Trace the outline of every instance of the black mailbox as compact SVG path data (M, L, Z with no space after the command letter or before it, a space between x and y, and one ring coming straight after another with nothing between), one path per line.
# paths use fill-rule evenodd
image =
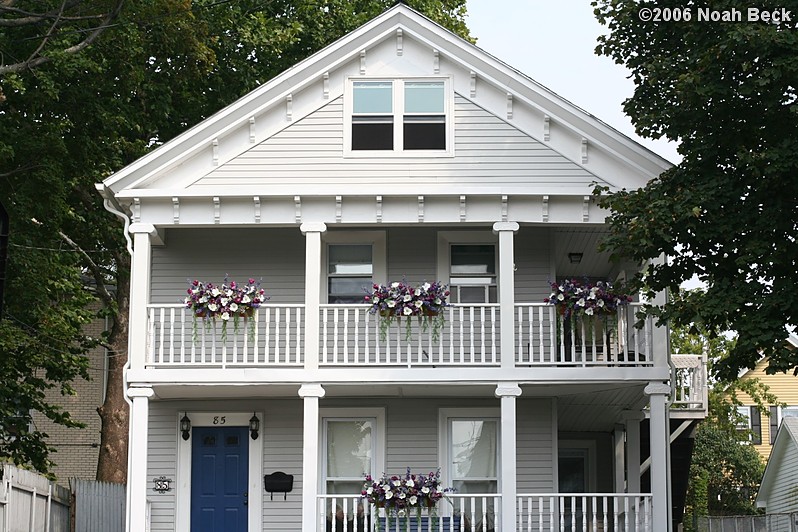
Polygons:
M287 499L287 493L292 491L293 485L293 475L289 475L283 472L276 472L264 476L264 487L266 491L270 493L272 501L274 492L280 493L284 493L284 500Z

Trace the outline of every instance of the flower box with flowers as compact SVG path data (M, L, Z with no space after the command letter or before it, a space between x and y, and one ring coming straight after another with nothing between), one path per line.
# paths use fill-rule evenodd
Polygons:
M414 512L419 522L423 511L431 517L435 516L438 502L445 498L445 494L454 490L450 488L443 488L441 484L440 469L427 475L419 474L412 474L409 467L404 476L397 475L389 476L385 474L375 481L370 475L366 476L361 495L374 509L377 514L383 508L385 521L391 517L403 519L406 527L408 527L410 514ZM379 515L375 515L377 526L377 530L381 530L382 520ZM437 519L431 519L432 525L437 526Z
M233 320L234 332L238 331L239 320L249 321L249 331L250 338L254 338L255 320L248 320L255 316L256 311L268 298L258 282L251 278L243 286L225 278L222 284L205 283L195 280L190 283L184 302L187 308L191 309L194 320L194 339L196 343L196 319L200 318L206 323L206 329L210 328L211 322L221 321L221 338L224 343L226 339L228 322Z
M414 287L404 282L394 282L389 285L373 284L372 293L365 297L365 301L371 305L369 312L380 316L380 341L386 341L388 327L394 322L400 323L402 318L406 318L406 330L405 339L409 341L412 334L411 325L413 316L417 318L424 332L431 329L433 342L437 342L442 328L445 322L443 311L445 307L449 306L447 299L449 295L448 287L438 282L430 283L426 282Z
M582 282L576 279L568 279L558 283L551 283L552 294L543 301L554 306L563 318L590 316L605 316L614 315L620 307L627 305L632 299L625 291L622 286L614 286L608 282L599 281L591 284L587 279Z

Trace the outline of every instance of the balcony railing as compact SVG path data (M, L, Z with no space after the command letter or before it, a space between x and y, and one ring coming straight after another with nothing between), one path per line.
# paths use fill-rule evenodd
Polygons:
M520 532L569 531L641 532L652 530L652 496L648 494L618 494L596 493L561 494L518 494L516 505L516 530Z
M405 318L389 327L384 338L380 335L380 318L370 313L368 305L324 305L319 309L319 367L390 367L497 367L501 365L500 308L498 304L453 305L444 310L445 323L436 340L431 329L423 330L416 318ZM263 305L252 318L239 320L237 328L231 320L223 333L221 320L195 320L190 311L179 304L148 306L147 354L146 365L153 367L182 366L220 367L273 367L300 366L304 365L305 305ZM517 303L512 317L516 351L515 365L521 367L647 366L653 364L652 320L646 320L643 329L633 327L635 304L618 312L617 316L563 320L552 306L541 303Z
M500 366L499 347L499 306L495 304L459 305L444 309L445 323L436 342L431 329L423 331L418 318L403 318L389 327L383 340L380 336L380 317L369 313L369 305L321 305L320 366L387 366Z
M674 391L673 402L673 408L706 411L708 407L708 392L706 378L706 357L702 355L684 354L673 354L671 360L673 365L672 372L672 386Z
M237 328L232 320L227 322L226 330L223 334L221 320L194 319L191 312L182 305L148 305L147 365L160 367L177 366L225 367L244 366L302 366L304 362L303 353L304 305L273 305L263 306L249 319L240 319Z
M501 506L501 494L447 494L434 511L423 509L420 518L415 510L409 510L404 516L386 515L384 510L377 510L369 505L358 495L318 495L318 532L372 532L378 530L377 519L380 523L379 529L383 532L490 532L500 529L499 510Z
M637 366L653 364L653 343L652 339L653 321L650 317L645 320L643 329L639 329L634 326L638 304L632 304L625 308L620 308L614 316L579 317L566 320L556 312L553 306L543 303L517 303L515 320L516 334L516 366Z

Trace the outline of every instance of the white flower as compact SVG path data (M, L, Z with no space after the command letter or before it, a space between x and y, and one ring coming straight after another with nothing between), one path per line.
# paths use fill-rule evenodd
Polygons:
M373 486L370 486L366 491L366 493L370 495L372 494L374 490Z
M418 300L414 302L414 305L418 308L422 307L423 305L423 301L419 300Z
M412 296L410 294L406 294L405 296L404 294L403 300L404 302L408 302L412 300Z
M398 288L400 283L398 282L394 282L391 284L391 288Z
M239 309L238 305L234 302L230 304L230 308L229 306L231 312L235 312Z
M199 299L199 303L206 303L208 300L207 296L203 296Z
M230 298L224 298L224 297L220 299L220 302L222 306L226 306L230 300L228 299Z
M413 313L412 308L408 307L404 307L403 312L404 315L410 315Z
M593 315L594 313L594 312L593 308L589 308L585 309L585 314L588 315Z
M434 301L435 304L438 305L442 304L442 300L440 298L436 298Z
M428 291L431 287L430 283L426 282L422 285L422 286L425 291Z
M226 321L229 320L230 316L228 312L223 312L221 315L221 319Z
M414 486L414 482L412 478L410 478L406 480L406 486L408 487L412 487Z
M212 289L211 294L215 297L220 295L220 291L216 288L213 288L213 291Z
M598 308L599 307L603 307L605 304L603 300L599 299L597 303Z
M393 481L393 485L399 487L397 486L401 486L401 480L397 480L399 479Z
M400 492L398 496L401 499L405 499L406 497L406 493L402 492Z
M557 295L557 300L562 301L566 298L565 297L564 294L561 293Z
M414 495L410 497L409 500L410 505L416 505L418 501L417 502L417 497Z
M586 303L585 299L584 298L580 298L576 303L577 306L584 307Z
M421 490L422 493L427 494L430 492L430 488L426 486L423 486Z
M385 500L390 499L393 497L393 493L389 490L385 492Z
M420 296L421 294L421 290L420 288L416 288L414 292L415 297L416 296Z
M218 306L214 303L210 303L209 305L208 303L208 310L212 312L215 312L217 309L218 311Z
M229 297L231 297L233 295L233 291L229 289L228 288L225 292L225 295Z
M394 308L396 306L396 302L394 300L390 300L387 302L387 306L390 308Z
M372 299L373 304L374 303L378 303L380 302L380 298L378 296L374 296Z
M184 304L187 305L192 301L191 298L188 297L184 299Z
M251 300L248 295L244 295L242 299L242 303L246 304L251 302Z

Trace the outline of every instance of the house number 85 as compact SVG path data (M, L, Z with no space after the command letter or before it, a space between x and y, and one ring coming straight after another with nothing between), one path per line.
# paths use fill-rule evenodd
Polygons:
M213 425L224 425L226 422L226 416L214 416L213 419Z

